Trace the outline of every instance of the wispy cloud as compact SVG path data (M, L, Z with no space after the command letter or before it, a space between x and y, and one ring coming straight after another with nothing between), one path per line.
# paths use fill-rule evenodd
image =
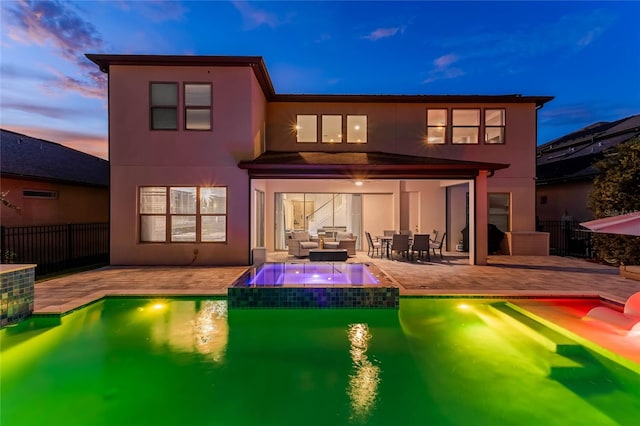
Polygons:
M168 21L180 21L184 19L188 10L182 2L170 0L146 0L144 1L136 1L130 2L126 1L122 1L118 3L123 10L130 10L134 11L150 21L158 23Z
M448 53L450 54L443 55L437 58L433 61L433 67L429 72L427 78L422 81L426 84L439 80L456 78L465 74L463 70L458 67L451 66L459 60L459 56L454 53Z
M527 27L512 33L493 32L480 28L465 34L440 40L435 44L441 48L458 52L454 57L449 54L441 56L433 61L433 66L427 73L428 77L423 81L427 83L444 78L450 78L465 75L460 68L481 70L486 68L499 69L503 72L520 69L516 64L533 60L547 54L553 53L570 54L586 48L600 37L615 22L615 17L607 12L598 10L585 14L566 15L550 23L534 27ZM458 63L458 68L450 68L453 62Z
M399 33L403 33L404 29L403 27L389 27L385 28L379 28L374 30L368 34L361 37L361 38L366 39L372 41L376 41L381 39L386 38L392 37Z
M29 45L34 44L43 46L49 42L54 48L55 53L78 68L86 76L88 81L84 83L76 79L79 84L75 85L69 85L65 82L69 77L61 77L60 86L68 88L76 88L80 93L85 94L92 91L82 86L87 85L94 89L105 90L107 78L96 72L96 67L89 63L81 53L98 50L103 46L103 41L99 33L92 23L82 18L78 11L72 3L56 1L21 0L13 6L6 9L8 13L9 37L16 42Z
M68 108L61 105L57 105L51 106L39 104L37 105L20 100L12 99L4 99L1 107L5 110L13 110L48 118L59 119L66 119L82 117L86 116L91 117L95 115L95 111L88 110L83 108Z
M265 25L271 28L275 28L283 23L277 15L258 8L251 5L246 1L232 1L233 6L239 11L243 19L245 30L251 30L259 27Z

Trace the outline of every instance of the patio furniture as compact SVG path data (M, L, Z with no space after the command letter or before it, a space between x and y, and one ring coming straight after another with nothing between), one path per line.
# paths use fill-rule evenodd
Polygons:
M310 249L309 252L309 261L346 261L348 258L348 253L346 249Z
M325 249L346 249L351 257L356 255L356 245L357 237L351 233L347 232L338 231L336 234L335 239L331 239L330 241L324 240L323 247Z
M385 252L388 259L390 256L390 248L391 242L393 238L393 234L389 236L376 236L376 239L380 242L384 252Z
M393 237L392 236L397 233L396 232L395 230L383 230L383 236Z
M430 241L435 243L436 241L437 243L439 231L435 229L433 229L431 234L430 237Z
M439 242L432 242L430 243L430 247L432 250L435 257L436 253L436 250L439 250L441 259L443 258L442 249L444 241L446 237L447 232L444 232Z
M418 258L422 258L426 252L426 257L429 262L430 260L430 245L431 243L429 234L415 234L413 238L413 243L411 249L411 255L413 260L416 252L418 253Z
M391 258L393 261L393 252L399 253L403 256L408 258L409 254L409 236L405 234L393 234L390 248Z
M299 258L308 256L311 249L315 249L319 248L319 243L311 240L308 232L297 232L292 232L288 241L288 252L289 254Z
M373 241L373 240L370 233L369 232L365 232L366 238L367 238L368 248L368 253L367 253L371 258L375 254L377 250L379 254L382 259L382 245L380 241Z

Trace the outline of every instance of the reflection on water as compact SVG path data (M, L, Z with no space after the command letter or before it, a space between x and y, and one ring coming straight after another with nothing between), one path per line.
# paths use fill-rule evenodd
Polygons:
M358 323L349 325L348 334L349 340L351 344L350 351L353 364L353 372L350 376L347 392L350 399L351 407L350 421L364 422L370 415L375 406L380 378L380 368L372 364L369 360L366 354L368 347L368 341L372 338L367 324Z
M154 343L161 346L168 345L172 350L193 353L198 353L210 356L211 360L217 363L223 362L227 346L229 334L227 300L204 300L202 301L172 301L168 303L166 309L162 309L161 315L155 318L151 330L151 338ZM160 311L155 304L153 309Z

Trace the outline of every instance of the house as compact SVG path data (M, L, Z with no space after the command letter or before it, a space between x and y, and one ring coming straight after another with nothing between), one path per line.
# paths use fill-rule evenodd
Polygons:
M3 203L1 209L1 226L7 227L108 222L109 197L108 180L109 166L107 161L53 142L30 137L26 135L6 130L0 128L0 174L3 197L11 207Z
M386 229L431 233L434 229L447 236L446 247L454 249L465 229L469 235L469 263L486 264L488 224L492 222L517 241L540 255L547 252L535 230L535 158L537 111L552 97L512 95L308 95L276 93L262 57L248 56L182 56L86 54L109 78L109 153L111 172L111 264L214 265L250 264L253 249L286 250L288 233L299 229L320 235L344 229L356 235L362 249L365 231L378 236Z
M540 221L560 220L564 217L579 222L594 219L593 214L588 206L588 202L593 180L599 173L595 164L618 145L640 136L640 115L635 115L611 122L599 122L541 145L537 149L537 213Z

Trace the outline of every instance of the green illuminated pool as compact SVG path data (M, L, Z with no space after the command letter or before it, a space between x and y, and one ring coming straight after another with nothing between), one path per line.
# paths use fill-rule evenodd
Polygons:
M553 351L503 317L494 299L401 298L399 310L379 309L286 309L228 310L226 299L185 299L159 300L111 297L61 318L37 317L1 331L0 424L5 425L338 425L633 425L640 416L640 375L581 346L563 354Z

